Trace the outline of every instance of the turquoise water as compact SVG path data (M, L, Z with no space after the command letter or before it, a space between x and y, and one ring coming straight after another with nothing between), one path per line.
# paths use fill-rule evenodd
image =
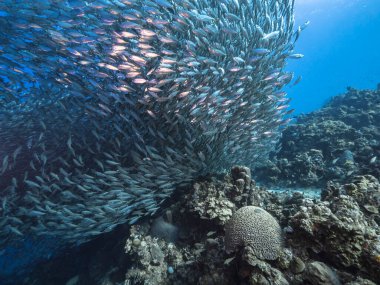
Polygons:
M380 0L297 0L295 9L296 23L300 25L309 20L310 24L303 32L295 48L306 56L300 61L289 62L288 69L303 77L302 81L296 86L289 89L289 93L293 98L292 107L296 109L296 113L309 112L318 108L332 96L343 93L348 86L360 89L374 89L380 81Z

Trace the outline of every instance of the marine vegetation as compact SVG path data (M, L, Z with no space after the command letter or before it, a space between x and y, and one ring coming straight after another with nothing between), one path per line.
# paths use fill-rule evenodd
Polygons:
M125 222L133 223L141 217L154 214L177 187L189 184L196 176L228 169L234 164L253 165L275 147L280 128L288 122L288 99L282 87L293 79L293 74L283 70L287 58L300 58L293 53L294 44L303 28L294 29L293 0L241 0L152 0L26 1L4 0L0 3L0 173L1 206L0 211L0 248L30 235L55 236L67 244L84 242Z

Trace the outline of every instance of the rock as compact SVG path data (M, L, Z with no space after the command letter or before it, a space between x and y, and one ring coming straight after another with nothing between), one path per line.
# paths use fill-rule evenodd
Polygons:
M243 180L239 183L247 187L249 187L251 182L251 172L249 168L248 167L240 166L234 166L231 170L232 177L235 181L240 179Z
M299 257L295 257L292 261L290 265L290 267L291 271L295 274L299 274L303 272L305 269L305 264Z
M352 197L356 200L358 204L365 208L365 209L371 213L378 213L380 206L380 184L377 178L371 175L366 175L362 176L357 176L351 179L351 183L344 184L342 187L347 194Z
M345 167L349 165L353 165L355 163L354 161L354 157L353 153L349 150L344 150L342 154L339 157L336 162L337 165L341 165L339 166Z
M164 261L164 257L165 257L162 251L158 245L156 244L152 244L151 248L150 246L150 251L152 263L154 265L159 265Z
M356 271L373 280L380 280L380 272L379 268L380 260L380 231L378 225L373 221L372 217L364 214L361 208L353 197L341 194L336 197L332 196L326 196L326 201L317 201L310 205L303 205L297 213L290 218L290 226L295 230L287 235L291 238L288 241L293 250L304 256L319 256L328 261L334 266L338 268L349 268ZM342 188L338 184L334 187Z
M65 285L74 285L78 284L79 280L79 276L77 275L73 277L67 281Z
M375 285L377 284L367 279L365 279L358 277L360 278L358 278L354 281L352 281L345 284L347 285Z
M252 271L249 277L249 284L256 285L258 284L263 285L269 285L273 284L284 285L288 285L289 283L282 272L278 269L274 268L269 264L268 263L261 260L256 260L254 263L252 259L252 267L253 265Z
M178 238L178 228L172 224L169 223L165 221L163 217L158 217L160 218L155 219L151 229L151 234L156 237L164 239L165 241L175 243Z
M368 213L373 214L377 214L379 213L379 209L376 207L372 205L365 205L363 206L367 211Z
M226 196L224 192L219 189L219 185L215 185L215 184L211 182L206 181L204 182L194 184L194 190L191 198L189 197L188 201L188 205L190 212L194 213L200 218L204 220L208 220L215 221L218 225L223 225L230 219L232 215L232 210L236 207Z
M291 264L293 258L293 254L291 250L287 248L284 248L281 252L277 261L278 263L279 268L280 268L283 270L285 270L289 268Z
M336 273L329 267L324 263L315 261L308 264L305 271L304 278L313 285L340 285L341 283Z

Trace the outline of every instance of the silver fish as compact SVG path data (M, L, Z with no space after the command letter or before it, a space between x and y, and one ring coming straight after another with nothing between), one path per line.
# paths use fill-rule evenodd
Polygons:
M251 0L247 1L173 0L117 0L67 1L42 0L28 1L2 0L0 10L5 13L0 19L0 40L1 44L0 75L0 92L0 183L7 213L0 218L0 250L10 242L16 242L24 237L48 234L56 237L64 245L82 243L123 223L134 223L142 217L154 214L179 185L189 185L195 176L221 171L237 163L250 166L275 148L280 128L290 121L284 118L289 111L286 94L280 89L293 78L283 70L288 58L297 57L292 50L300 32L294 30L293 0ZM22 222L7 227L9 219Z

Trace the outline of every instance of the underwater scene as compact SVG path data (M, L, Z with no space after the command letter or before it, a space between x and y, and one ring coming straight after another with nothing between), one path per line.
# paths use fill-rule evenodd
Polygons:
M377 285L380 281L380 0L0 0L0 285L340 285Z

